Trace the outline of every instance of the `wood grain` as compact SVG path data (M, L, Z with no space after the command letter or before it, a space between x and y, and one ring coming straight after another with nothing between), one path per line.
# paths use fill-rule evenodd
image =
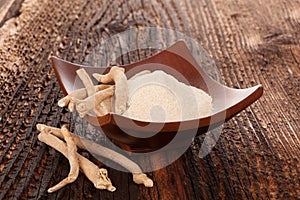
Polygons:
M62 0L53 1L33 0L25 0L20 10L16 10L20 15L7 21L0 29L0 195L0 199L300 199L300 130L299 115L300 93L300 4L299 0L290 0L274 1L270 0L258 1L238 0L234 1L208 0L145 0L141 1L129 0L104 1ZM190 36L203 45L218 66L225 85L237 88L245 88L261 83L265 90L264 95L254 104L225 124L220 138L210 154L202 159L199 158L199 149L205 136L197 138L189 150L179 159L167 167L149 174L155 181L155 188L145 188L134 184L130 174L109 169L110 177L118 190L114 193L96 190L90 182L82 175L72 184L53 194L47 194L46 190L68 174L68 161L52 149L37 141L36 123L43 123L58 127L63 123L74 124L72 117L57 105L57 100L63 96L48 59L51 52L62 58L73 62L82 63L90 55L94 45L101 40L132 27L145 27L154 26L174 29ZM154 53L149 51L123 56L118 62L125 64L144 58ZM104 59L100 65L108 64ZM172 41L171 37L163 40ZM91 156L85 152L85 156Z

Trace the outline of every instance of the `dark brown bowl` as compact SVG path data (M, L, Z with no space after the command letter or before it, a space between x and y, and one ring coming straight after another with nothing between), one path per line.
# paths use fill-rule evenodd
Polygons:
M135 63L121 66L125 68L126 74L129 78L138 72L146 69L151 70L162 70L172 75L181 81L201 89L211 95L214 101L222 106L216 106L211 116L203 118L191 120L161 123L152 123L135 120L112 113L99 117L91 116L87 115L84 119L103 132L115 143L124 149L134 152L149 152L163 147L172 141L175 136L177 137L175 146L182 146L190 143L194 136L205 133L209 130L222 124L247 107L259 98L263 94L263 89L261 85L245 89L235 89L226 87L209 77L201 68L195 60L186 45L183 41L179 41L167 49L153 56ZM76 70L83 67L89 75L96 73L105 73L109 71L109 68L89 67L71 63L63 60L56 57L52 57L52 64L61 88L66 95L73 90L84 87L77 80Z

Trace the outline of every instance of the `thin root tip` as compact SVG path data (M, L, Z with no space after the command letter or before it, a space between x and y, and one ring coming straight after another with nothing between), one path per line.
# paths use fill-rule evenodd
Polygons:
M116 187L112 186L106 189L111 192L112 192L116 191Z
M55 192L51 189L53 188L50 188L46 191L49 193Z
M148 179L148 180L144 182L144 186L147 187L153 187L153 181L150 179Z
M36 126L37 130L42 131L45 129L43 124L37 124Z
M97 73L93 73L92 75L96 80L100 82L101 80L102 75Z
M61 107L65 107L66 105L64 101L60 100L59 102L58 100L58 106Z
M67 129L68 131L68 125L67 124L63 124L61 127L61 129Z

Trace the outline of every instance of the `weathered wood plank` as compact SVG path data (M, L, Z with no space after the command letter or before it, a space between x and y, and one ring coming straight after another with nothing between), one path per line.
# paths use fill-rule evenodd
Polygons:
M211 0L194 1L190 0L99 1L65 0L52 1L26 0L18 17L7 21L0 29L0 156L0 199L127 199L298 199L300 195L300 125L299 121L300 85L300 26L300 2L296 0L286 0L275 2L270 0L254 2L246 0L231 1ZM96 190L84 176L80 175L77 181L54 194L47 194L47 188L52 186L68 174L68 163L66 159L47 146L37 141L35 124L44 123L58 127L62 122L73 124L72 117L56 105L58 99L62 96L48 58L51 52L70 61L81 63L91 54L94 46L100 41L129 28L141 27L156 26L174 29L192 37L204 46L219 67L224 83L230 87L245 88L260 83L266 90L260 100L225 124L222 134L212 152L201 160L198 154L204 136L197 138L191 148L178 160L165 168L148 174L155 180L154 188L146 188L133 184L131 174L109 169L110 176L117 189L115 193ZM119 64L134 62L156 53L150 50L129 53L118 60ZM108 61L104 59L94 64L108 65ZM171 37L157 39L171 41Z

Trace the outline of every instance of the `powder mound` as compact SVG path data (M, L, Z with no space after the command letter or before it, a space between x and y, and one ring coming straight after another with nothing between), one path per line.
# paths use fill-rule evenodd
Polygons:
M211 114L212 108L212 98L204 91L195 87L184 84L172 76L160 70L159 70L146 74L128 80L129 99L128 102L129 107L122 115L138 120L152 122L167 122L188 120L205 117Z

